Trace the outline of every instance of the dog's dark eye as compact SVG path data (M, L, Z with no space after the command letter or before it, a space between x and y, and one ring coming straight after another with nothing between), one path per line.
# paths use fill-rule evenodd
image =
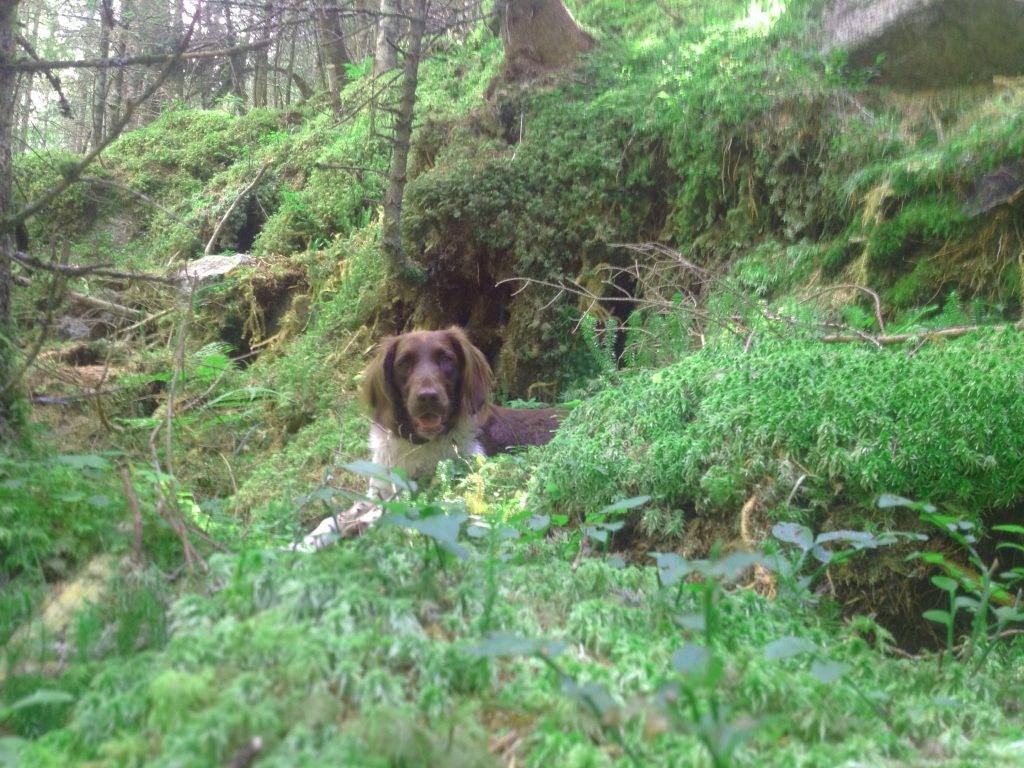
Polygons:
M408 369L412 365L414 361L412 355L406 354L398 358L398 359L395 363L395 368L402 370Z
M437 354L435 361L439 368L447 373L455 372L456 364L454 358L446 353L442 352Z

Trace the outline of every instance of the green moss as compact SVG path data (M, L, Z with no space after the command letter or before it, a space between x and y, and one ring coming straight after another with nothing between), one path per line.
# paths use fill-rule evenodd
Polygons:
M1024 495L1024 474L1016 458L1024 448L1024 431L1018 429L1024 350L1018 333L985 333L954 343L926 345L911 357L903 350L875 350L866 346L758 340L747 355L727 347L703 351L662 370L635 373L621 386L607 390L574 411L545 452L534 487L534 501L563 510L578 517L619 498L650 493L661 511L658 533L677 532L691 515L734 515L753 493L769 507L789 501L813 517L817 509L849 507L869 511L880 493L891 492L954 506L978 515L1017 504Z

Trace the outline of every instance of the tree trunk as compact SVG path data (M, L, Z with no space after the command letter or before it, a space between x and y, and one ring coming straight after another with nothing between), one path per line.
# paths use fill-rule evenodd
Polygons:
M400 8L398 0L380 0L380 15L374 61L373 73L376 75L393 70L397 67L397 51L396 44L398 39L400 27Z
M254 77L253 82L253 107L266 107L268 103L268 84L269 52L267 47L262 47L254 51L253 58ZM261 26L261 39L268 39L273 25L273 17L274 9L272 4L267 4L263 10L263 22Z
M11 182L12 174L12 136L17 79L17 72L0 69L0 445L18 432L21 425L18 386L12 379L16 372L18 351L11 305L11 290L13 282L10 254L15 247L13 227L4 222L13 211ZM0 0L0 60L14 59L17 8L18 0Z
M125 97L125 74L124 67L115 67L112 76L113 100L109 110L110 119L115 122L120 119ZM115 58L121 59L127 57L128 33L127 25L132 14L131 0L121 0L121 27L113 47Z
M108 82L108 69L100 66L95 73L92 112L92 122L91 145L94 148L102 144L105 134L105 121L107 110ZM109 58L110 52L111 32L115 24L112 0L101 0L99 9L100 17L100 28L97 58L104 59Z
M395 120L394 145L388 185L383 208L382 237L382 248L394 274L401 279L408 277L408 269L401 241L401 222L402 208L416 99L416 94L422 42L425 30L427 5L428 0L414 0L405 60L401 96Z
M346 47L342 25L337 3L333 0L326 2L319 2L315 8L316 20L323 52L323 58L327 75L327 85L332 106L335 114L339 113L341 106L339 98L340 92L347 79L346 66L351 61Z
M246 67L245 63L246 53L229 55L229 64L232 93L241 100L244 106L246 102L245 79ZM231 13L231 5L230 0L224 0L223 4L225 24L227 35L227 44L229 48L238 45Z
M22 147L28 146L29 135L28 137L32 111L32 89L34 77L33 73L26 73L19 84L22 93L21 122L18 134ZM37 44L38 38L41 14L41 5L37 5L34 12L31 31L29 39L33 46Z
M514 80L556 70L571 64L579 54L592 48L595 44L594 39L580 28L570 12L560 0L503 0L500 4L504 6L504 16L501 20L501 30L505 48L505 65L507 75Z

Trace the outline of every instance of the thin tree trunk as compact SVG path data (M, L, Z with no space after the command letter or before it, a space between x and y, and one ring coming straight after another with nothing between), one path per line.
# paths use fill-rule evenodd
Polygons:
M407 179L407 167L415 108L422 39L424 35L428 0L414 0L408 40L404 63L403 81L399 106L395 122L394 146L388 186L383 207L382 238L382 248L395 275L403 280L409 274L401 240L401 221L403 197Z
M395 69L397 65L397 47L400 25L400 8L398 0L380 0L380 18L378 26L378 34L375 52L373 74L377 75Z
M92 123L91 144L92 148L98 146L103 142L105 121L107 109L108 83L108 68L102 67L95 72L92 112ZM99 11L100 15L100 26L98 50L98 58L107 59L110 54L111 33L114 23L113 5L112 0L101 0Z
M109 112L112 122L120 119L125 97L125 74L124 67L116 67L112 75L113 100ZM122 59L127 56L128 36L128 22L132 13L132 0L121 0L121 28L113 45L115 58Z
M11 228L0 226L0 443L19 431L21 425L18 387L10 379L16 372L17 343L11 305L11 289L13 282L10 253L15 249L14 234ZM12 174L12 136L17 80L17 72L0 69L0 221L4 220L13 210L11 182ZM0 0L0 59L10 60L14 56L18 0Z
M245 54L231 55L229 59L232 93L240 99L243 105L247 102L245 87ZM233 47L237 45L237 41L232 17L230 0L224 0L223 4L225 23L227 33L228 47Z
M284 100L285 105L289 106L291 102L292 84L293 74L295 70L296 44L298 33L298 26L292 28L292 34L290 43L289 56L287 68L285 99Z
M340 99L340 92L347 79L345 66L351 62L346 46L340 15L335 0L329 0L325 2L318 2L315 8L316 20L323 52L323 56L327 77L327 85L334 113L338 114L341 108Z
M34 77L33 73L26 73L19 84L22 95L21 120L20 128L18 133L22 146L28 146L28 135L32 110L32 90ZM29 41L34 45L38 42L38 36L41 14L41 5L37 5L34 13Z
M267 47L262 47L255 51L253 57L253 69L254 73L253 86L253 107L266 107L268 102L268 79L269 55ZM263 9L263 22L261 28L261 39L268 39L273 23L273 4L266 4Z

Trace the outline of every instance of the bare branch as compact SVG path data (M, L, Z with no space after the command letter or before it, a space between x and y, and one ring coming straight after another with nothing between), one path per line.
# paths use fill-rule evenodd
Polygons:
M137 65L151 65L216 58L228 57L268 47L272 44L273 39L264 39L255 42L223 49L187 51L179 53L145 55L123 58L59 60L21 59L4 64L0 64L0 68L20 72L49 72L56 69L97 69L118 68Z

